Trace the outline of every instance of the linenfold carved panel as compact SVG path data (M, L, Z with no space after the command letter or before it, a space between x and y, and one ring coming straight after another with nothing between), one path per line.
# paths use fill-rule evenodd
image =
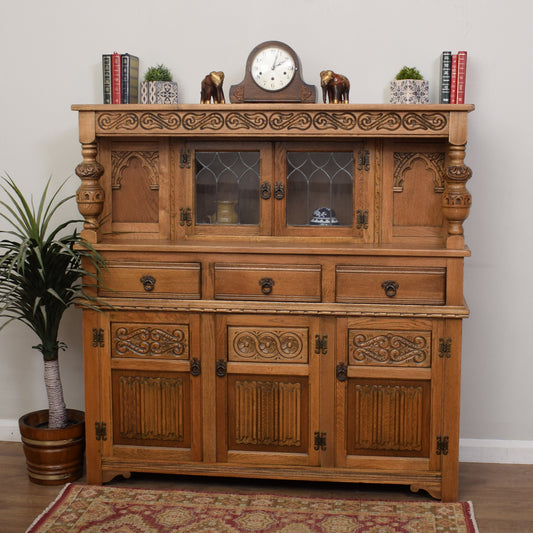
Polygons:
M256 328L228 327L228 361L269 361L299 363L308 363L308 328Z
M431 363L431 332L375 331L350 329L348 334L349 344L349 365L388 366L429 367Z
M189 359L189 331L187 325L150 325L113 323L112 328L112 357L145 357L161 359Z
M300 131L317 135L327 131L343 131L355 133L382 133L404 131L408 132L435 133L445 134L448 127L448 114L434 111L423 112L367 111L356 112L352 111L325 112L308 110L296 111L289 109L285 111L237 111L233 110L209 111L134 111L126 112L102 111L97 114L97 133L122 131L144 133L148 132L197 133L216 131L221 134L245 130L256 132L283 132Z
M293 378L289 381L246 379L238 378L234 380L232 395L235 399L230 406L230 412L234 414L234 427L230 429L230 447L241 449L252 449L256 447L290 448L294 452L303 445L302 422L305 418L302 412L303 403L304 385L298 378Z
M350 380L348 388L349 415L348 424L348 453L355 454L364 452L371 455L395 452L399 455L420 456L428 454L426 428L427 430L429 407L429 382L395 384L379 383L367 383Z
M115 443L126 443L130 441L158 444L157 441L162 441L161 446L170 441L174 443L183 443L185 439L185 406L188 399L184 379L180 377L172 378L141 375L115 375L113 398L117 404L115 408Z

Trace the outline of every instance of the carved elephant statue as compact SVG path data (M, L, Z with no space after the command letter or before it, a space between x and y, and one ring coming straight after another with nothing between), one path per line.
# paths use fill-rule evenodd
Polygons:
M326 94L329 99L329 103L349 103L350 81L343 75L337 74L330 70L325 70L320 73L322 91L323 93L323 102L326 103Z
M223 88L224 73L220 71L213 71L203 79L201 86L201 104L207 104L211 103L211 99L213 99L213 103L225 103Z

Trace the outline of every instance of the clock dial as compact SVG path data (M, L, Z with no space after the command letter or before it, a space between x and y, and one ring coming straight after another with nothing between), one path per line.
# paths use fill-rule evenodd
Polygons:
M251 65L251 74L252 78L257 85L263 89L269 91L278 91L288 86L294 77L296 69L295 61L291 55L283 49L276 47L269 47L261 50L253 59Z

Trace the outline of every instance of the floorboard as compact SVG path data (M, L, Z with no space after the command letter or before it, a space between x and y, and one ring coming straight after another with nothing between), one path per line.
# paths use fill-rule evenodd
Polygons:
M477 523L481 533L533 533L533 465L516 465L460 463L459 501L473 501ZM314 483L191 477L133 474L129 481L119 477L109 484L115 486L129 486L166 489L171 488L248 492L253 491L278 492L295 495L405 500L410 499L432 499L423 492L414 495L406 486L356 485L329 483ZM4 533L23 533L32 522L57 496L61 488L36 485L28 480L21 444L14 442L0 442L0 530Z

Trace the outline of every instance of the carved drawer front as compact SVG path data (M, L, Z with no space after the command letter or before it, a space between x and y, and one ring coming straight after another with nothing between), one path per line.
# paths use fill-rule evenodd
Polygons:
M113 443L118 444L134 444L146 446L159 446L190 447L190 375L186 373L166 373L144 372L129 370L113 370L112 375L113 421Z
M280 265L264 266L260 265L218 264L215 267L215 295L216 299L245 300L299 301L312 302L317 302L321 300L321 265Z
M145 358L152 359L189 360L189 325L122 323L113 323L111 327L112 343L112 357L125 358Z
M134 297L194 299L199 299L201 294L200 287L201 272L199 263L151 263L146 265L132 262L108 262L108 271L104 271L104 287L99 291L102 296L113 297Z
M401 331L379 330L351 329L348 332L348 364L355 366L411 367L422 368L431 367L431 347L432 343L430 331Z
M348 409L347 420L347 453L351 455L390 455L412 457L427 457L429 453L429 422L431 398L429 381L402 380L349 379L347 390Z
M308 363L308 328L269 328L247 327L228 327L228 360L238 362L265 362L288 363Z
M445 268L435 267L392 267L339 265L336 269L336 301L343 303L423 304L436 305L443 305L445 301L445 290L446 272Z

